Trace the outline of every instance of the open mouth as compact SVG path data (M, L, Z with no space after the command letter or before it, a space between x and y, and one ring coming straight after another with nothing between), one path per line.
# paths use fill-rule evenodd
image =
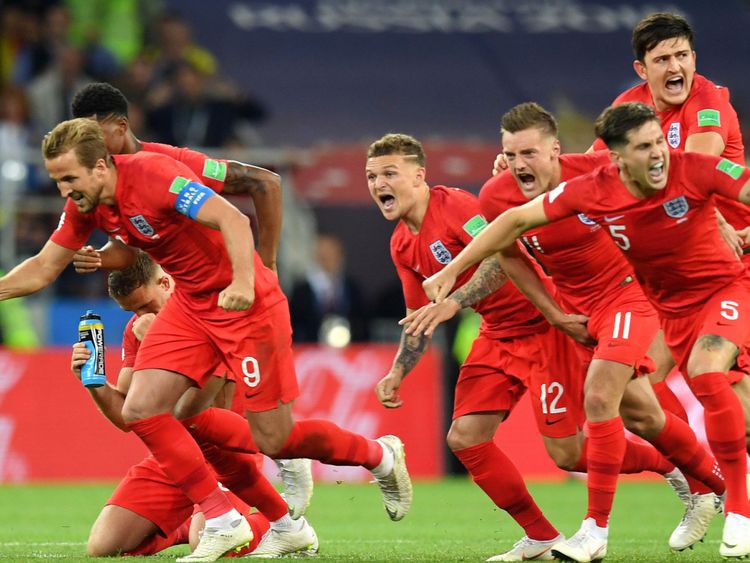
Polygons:
M648 171L648 175L650 179L654 182L658 182L663 178L664 172L664 163L665 162L661 161L649 167Z
M391 210L395 205L395 199L392 195L388 194L383 194L377 197L385 210Z
M530 190L534 188L535 176L531 174L525 173L520 173L517 177L523 188Z
M684 78L680 76L673 77L668 79L665 86L667 91L674 94L681 93L683 89L684 85Z

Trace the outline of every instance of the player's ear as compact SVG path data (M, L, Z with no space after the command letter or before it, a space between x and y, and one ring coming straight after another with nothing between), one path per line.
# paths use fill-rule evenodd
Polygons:
M418 167L416 171L415 178L415 187L419 186L426 181L426 169L423 167Z
M647 80L646 72L646 68L643 62L639 60L635 60L633 63L634 70L639 77L643 80Z
M552 149L552 154L553 158L555 158L559 157L561 150L560 142L559 139L555 138L553 142Z
M620 161L621 163L621 158L619 153L618 152L613 150L609 150L608 152L611 162L619 166Z
M171 285L171 280L169 276L165 275L164 275L159 278L158 282L159 286L163 288L166 291L168 291Z

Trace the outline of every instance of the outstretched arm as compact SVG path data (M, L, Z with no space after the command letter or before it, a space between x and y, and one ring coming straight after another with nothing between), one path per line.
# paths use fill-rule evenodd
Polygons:
M0 300L4 300L27 295L37 292L51 284L71 261L75 252L51 241L47 242L38 254L26 260L14 268L7 274L0 278Z
M455 284L457 278L462 272L491 255L511 246L520 235L531 228L548 223L543 206L544 194L521 206L507 210L493 221L480 233L442 270L423 282L423 286L428 298L434 301L443 301Z
M258 252L264 264L275 271L277 254L283 217L281 179L279 175L267 169L230 160L228 166L223 193L230 195L249 195L252 199L255 207L258 220Z
M423 334L430 337L439 324L455 316L462 308L474 305L500 288L508 278L501 267L497 256L490 256L481 263L469 281L454 292L446 299L439 303L431 303L408 315L400 321L400 324L409 326L405 329L406 333L415 336Z
M123 269L130 266L134 263L137 256L137 250L115 239L110 239L103 247L97 250L90 246L86 246L78 250L73 257L73 263L77 273L92 273L101 269L112 270Z

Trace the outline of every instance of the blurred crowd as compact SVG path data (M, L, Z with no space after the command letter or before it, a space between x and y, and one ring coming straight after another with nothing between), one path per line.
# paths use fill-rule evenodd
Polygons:
M195 42L190 26L179 14L167 11L159 0L6 0L0 6L0 187L6 197L12 190L14 197L52 194L52 187L44 171L30 163L37 159L42 137L58 123L71 117L70 104L75 93L86 84L95 81L107 81L121 89L130 100L130 124L141 138L180 146L227 148L242 148L260 143L256 127L268 114L264 105L247 93L239 91L223 74L218 62L212 53ZM23 207L16 218L16 246L20 256L32 254L42 246L58 219L58 214ZM84 295L101 292L101 280L83 280L67 274L57 287L62 294Z

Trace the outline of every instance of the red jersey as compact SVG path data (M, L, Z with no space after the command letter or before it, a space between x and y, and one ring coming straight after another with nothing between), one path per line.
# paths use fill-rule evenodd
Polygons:
M122 345L122 368L130 368L134 367L135 360L140 343L133 332L133 326L138 317L137 315L133 315L129 320L123 332Z
M657 111L666 140L673 149L684 151L687 138L693 134L709 132L715 132L722 136L725 146L721 156L742 166L745 166L744 147L738 117L730 101L729 89L717 85L699 74L695 74L689 96L682 105L661 112ZM729 200L720 196L716 203L719 210L729 223L739 229L750 226L750 209L734 200ZM628 102L640 102L653 107L653 102L648 84L644 82L622 93L613 101L612 106ZM597 139L594 144L595 149L606 148L601 140Z
M220 159L211 159L206 155L188 148L181 148L161 143L141 142L141 147L143 151L154 152L164 154L187 165L199 178L201 183L211 188L217 193L221 193L224 188L227 171L227 161Z
M531 229L524 234L523 239L550 276L567 304L576 312L587 315L611 302L613 294L621 289L623 281L633 274L632 268L615 247L601 226L583 213L566 218L553 224ZM492 220L506 210L523 204L527 202L512 174L507 170L487 181L480 192L479 198L482 212L488 220ZM566 181L591 171L610 162L608 152L599 151L586 154L564 154L560 156L561 181Z
M481 215L477 198L462 190L441 186L430 188L429 203L419 233L412 233L405 223L401 222L395 227L391 240L391 256L402 284L407 308L416 310L429 302L422 286L423 280L443 269L486 225L486 219ZM472 306L482 317L481 333L493 338L509 338L538 332L547 327L539 312L519 291L511 282L507 282L498 290ZM476 270L476 265L462 274L457 281L456 288L461 287L469 280Z
M165 155L141 151L131 155L117 155L113 156L118 175L114 206L98 205L92 213L82 214L72 200L68 201L57 229L49 239L64 247L76 250L86 243L92 231L97 227L131 246L143 249L167 272L173 276L176 282L175 296L191 309L201 311L217 310L218 294L230 284L232 279L232 267L221 232L203 225L185 215L186 194L193 184L197 184L197 177L187 166ZM262 311L285 299L274 273L265 267L254 251L255 287L254 311ZM221 309L220 315L229 314Z
M667 186L648 199L638 199L628 191L619 178L619 171L615 165L606 166L562 184L544 195L544 207L547 218L552 222L582 212L601 224L632 265L645 292L654 307L663 317L674 318L703 305L711 295L745 274L745 269L721 237L710 200L714 192L736 200L742 186L750 177L750 171L726 159L702 154L671 152Z

